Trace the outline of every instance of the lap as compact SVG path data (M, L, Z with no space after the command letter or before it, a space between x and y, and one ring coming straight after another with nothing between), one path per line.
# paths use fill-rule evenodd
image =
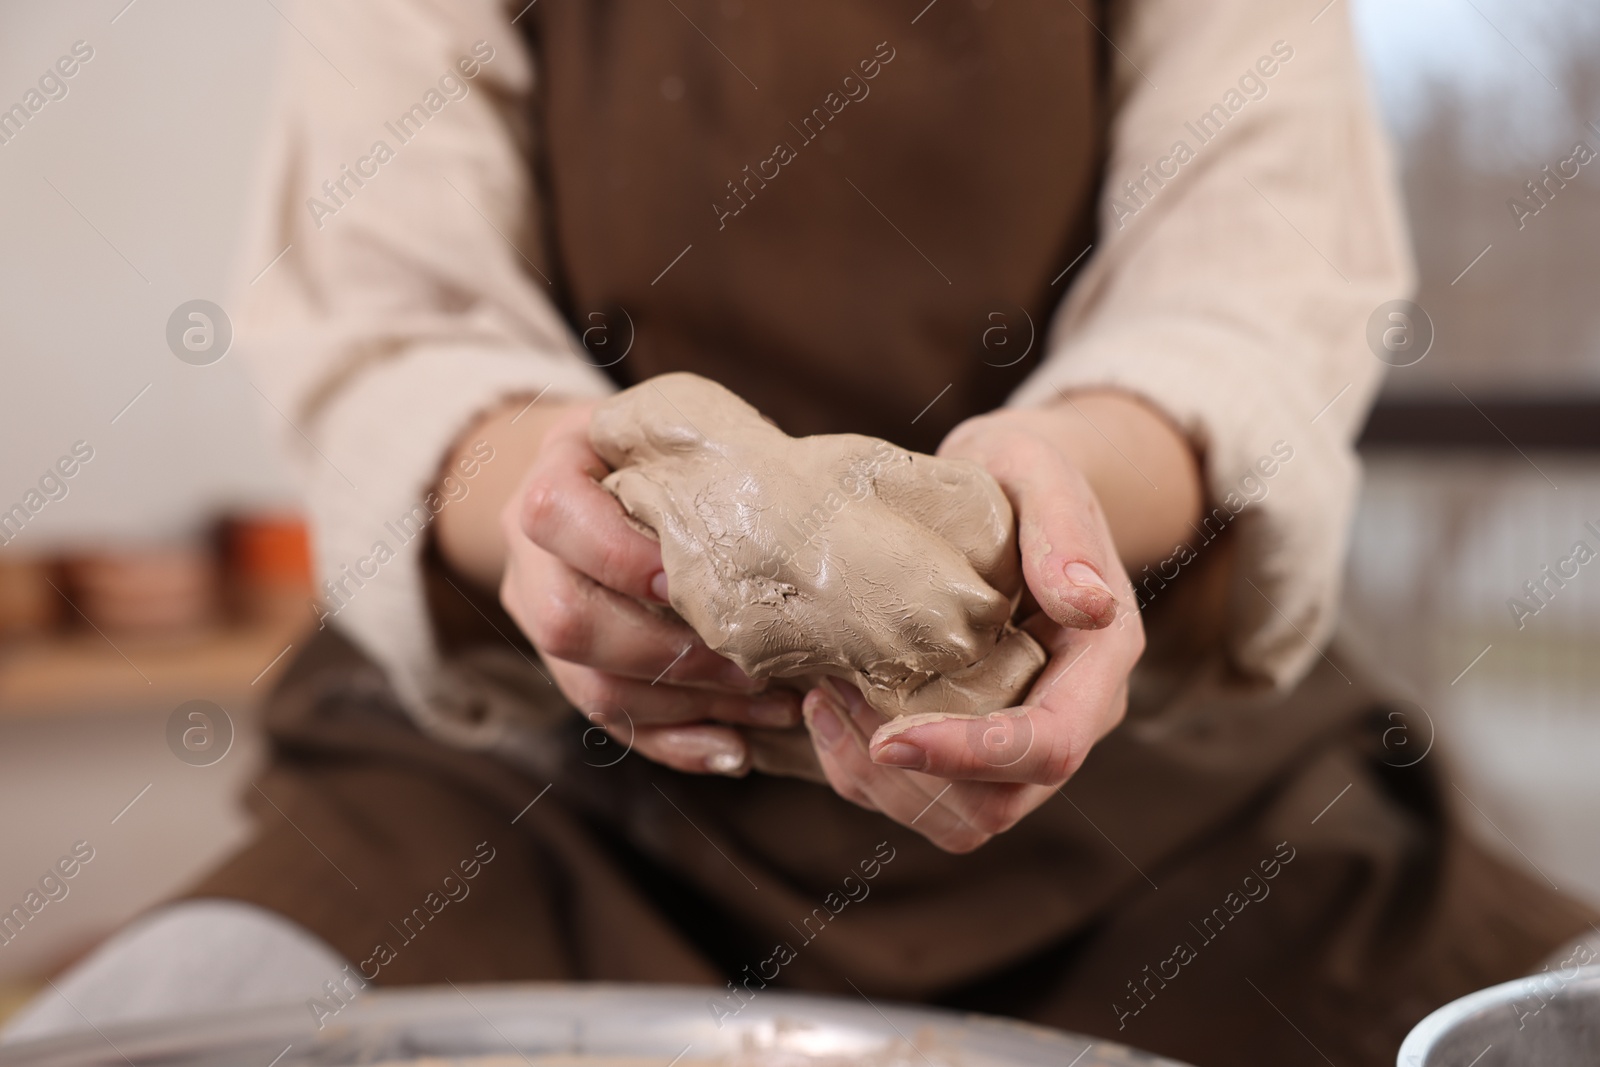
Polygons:
M935 1002L1014 1015L1163 1051L1198 1064L1315 1062L1313 1044L1340 1063L1388 1064L1404 1030L1445 1000L1525 971L1594 916L1488 855L1457 829L1436 776L1438 757L1404 770L1383 762L1381 705L1326 669L1286 698L1190 697L1186 709L1137 710L1054 801L977 853L959 858L813 784L758 776L738 781L678 775L633 757L599 768L585 761L579 719L549 736L545 777L428 740L392 708L356 708L312 684L269 715L277 755L251 795L261 827L256 840L193 891L252 902L295 919L381 985L483 980L593 980L762 985ZM1279 720L1293 723L1264 742L1249 739Z
M1406 1032L1432 1010L1466 993L1536 970L1551 950L1589 929L1596 912L1500 860L1463 832L1442 807L1433 775L1421 767L1397 771L1372 758L1381 724L1369 733L1360 726L1316 752L1240 817L1149 872L1159 887L1128 898L1064 948L1033 987L1026 1014L1047 1024L1100 1034L1197 1064L1341 1063L1389 1067Z

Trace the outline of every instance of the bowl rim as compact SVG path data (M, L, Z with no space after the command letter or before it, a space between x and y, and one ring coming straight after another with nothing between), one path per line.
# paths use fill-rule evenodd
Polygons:
M325 1029L315 1026L304 1001L117 1024L0 1046L0 1067L121 1067L125 1060L192 1064L245 1047L273 1045L262 1064L286 1041L300 1052L284 1066L338 1063L339 1050L352 1044L363 1051L384 1042L440 1040L438 1035L472 1031L498 1034L509 1054L543 1053L526 1036L526 1027L582 1036L605 1032L592 1028L614 1022L619 1007L636 1013L640 1034L652 1038L661 1030L705 1033L714 1018L705 1005L722 991L710 986L618 983L497 982L373 989L352 1000ZM988 1056L995 1064L1049 1063L1056 1067L1097 1048L1107 1057L1103 1062L1142 1067L1187 1067L1181 1063L1104 1038L1054 1029L1015 1019L918 1004L774 989L759 992L727 1037L799 1021L835 1027L846 1040L902 1037L930 1026L940 1027L961 1059ZM584 1051L605 1054L609 1044L584 1037ZM510 1025L525 1035L514 1045L499 1028ZM483 1055L495 1050L461 1049L460 1057Z
M1428 1055L1437 1047L1439 1041L1465 1020L1492 1008L1505 1005L1539 990L1541 984L1553 974L1562 974L1548 969L1472 992L1445 1004L1429 1014L1412 1029L1402 1043L1396 1058L1397 1067L1425 1067ZM1563 993L1577 985L1600 985L1600 963L1577 968L1571 978L1561 977Z

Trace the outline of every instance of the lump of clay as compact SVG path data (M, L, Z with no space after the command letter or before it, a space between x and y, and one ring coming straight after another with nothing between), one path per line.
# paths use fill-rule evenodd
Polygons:
M935 712L976 715L1018 704L1046 661L1042 647L1009 621L1023 586L1012 509L994 479L976 463L914 453L859 434L790 438L734 394L705 378L678 372L650 379L609 399L592 416L591 439L598 454L615 469L602 484L617 496L632 519L659 539L673 608L713 648L755 678L842 678L855 684L875 708L889 716Z

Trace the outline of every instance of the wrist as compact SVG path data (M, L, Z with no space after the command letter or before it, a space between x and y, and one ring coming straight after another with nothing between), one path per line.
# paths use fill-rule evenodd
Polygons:
M446 506L439 514L434 533L441 557L450 568L481 588L495 589L505 564L506 548L499 521L500 512L521 484L548 430L557 420L585 402L544 397L535 403L532 395L510 397L478 416L458 437L441 464L441 472L451 471L472 450L492 449L493 461L484 464L470 493Z
M1123 564L1131 570L1167 557L1175 544L1187 537L1205 498L1200 459L1193 444L1163 412L1131 393L1106 389L1068 393L1052 405L1035 408L1003 409L970 419L955 428L940 449L940 454L977 460L993 471L996 462L1026 462L1027 447L1048 447L1067 459L1084 477L1104 511Z

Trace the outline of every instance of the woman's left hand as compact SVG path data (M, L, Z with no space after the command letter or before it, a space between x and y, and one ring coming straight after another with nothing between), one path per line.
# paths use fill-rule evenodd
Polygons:
M807 694L802 709L825 774L839 795L918 831L939 847L956 854L971 851L1012 826L1047 799L1077 771L1092 747L1121 721L1127 707L1129 674L1144 650L1144 635L1131 585L1121 563L1102 507L1086 476L1068 456L1048 421L1055 411L1002 411L967 420L947 437L938 454L977 461L996 478L1016 511L1024 580L1040 611L1021 624L1042 643L1051 658L1022 705L977 718L925 714L890 720L870 707L855 687L831 681Z

